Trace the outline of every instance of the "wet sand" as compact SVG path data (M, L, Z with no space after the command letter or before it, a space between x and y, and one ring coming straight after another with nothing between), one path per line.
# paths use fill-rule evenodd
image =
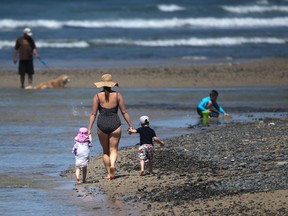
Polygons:
M258 86L262 85L275 86L288 84L288 59L275 59L271 60L253 61L237 63L238 62L230 63L208 64L204 65L194 64L167 66L128 67L110 68L76 69L62 69L38 70L35 72L33 84L36 85L44 81L54 79L63 74L67 74L70 78L71 82L66 86L71 88L80 87L93 87L93 83L100 80L103 73L108 73L112 74L114 80L118 82L121 87L200 87L207 86L211 87L228 86ZM0 83L0 87L11 88L19 88L20 84L19 77L17 73L17 66L14 71L0 71L1 78Z

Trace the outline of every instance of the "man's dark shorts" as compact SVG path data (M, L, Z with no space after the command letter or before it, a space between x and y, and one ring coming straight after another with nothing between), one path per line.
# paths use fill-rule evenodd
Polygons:
M19 66L18 71L19 75L25 75L25 73L29 74L30 75L34 74L34 71L33 60L20 60L19 62Z

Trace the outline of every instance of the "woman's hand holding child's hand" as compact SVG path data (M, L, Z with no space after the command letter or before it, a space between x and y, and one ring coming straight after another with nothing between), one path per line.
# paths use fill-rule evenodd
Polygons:
M133 130L132 128L129 128L127 131L129 135L131 135Z

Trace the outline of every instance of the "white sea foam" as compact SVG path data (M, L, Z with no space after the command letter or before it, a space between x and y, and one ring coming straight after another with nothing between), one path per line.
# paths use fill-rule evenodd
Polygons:
M67 26L74 27L101 28L99 27L124 28L164 28L191 27L202 27L223 28L246 27L267 27L284 26L288 26L288 17L279 17L277 18L216 18L194 18L182 19L178 18L164 19L152 19L148 20L140 19L127 20L123 19L122 20L106 21L70 21L65 23Z
M90 46L88 42L84 41L76 41L78 40L70 41L61 40L57 41L50 41L39 40L36 44L38 48L86 48ZM9 49L15 46L15 41L9 41L5 40L1 41L0 39L0 49Z
M205 56L183 56L182 59L185 60L200 60L198 61L202 60L206 60L209 59Z
M41 40L37 42L37 47L42 48L44 47L49 48L86 48L92 46L110 45L131 46L157 47L164 47L187 46L197 46L201 47L210 46L231 46L247 44L284 44L288 43L288 38L277 38L269 37L265 38L257 37L248 38L242 37L232 37L210 38L196 38L192 37L194 38L181 39L143 40L135 40L122 38L112 39L95 39L88 42L86 41L77 41L76 39L72 41L60 41L62 40L54 41L45 41ZM9 48L13 47L15 43L14 41L0 41L0 49Z
M53 41L55 42L41 41L41 40L37 42L37 47L42 48L44 47L49 48L86 48L90 46L88 42L84 41L61 41Z
M19 20L7 19L4 19L0 20L0 28L16 28L28 26L32 28L37 27L53 28L59 28L63 27L63 25L60 21L52 20L41 20L43 19L37 20Z
M5 19L0 21L0 29L11 28L17 28L27 26L27 25L32 28L38 27L54 29L57 28L69 27L82 28L143 28L159 29L164 28L196 27L203 28L207 27L212 28L241 28L250 27L248 28L257 27L280 27L278 26L288 27L288 17L260 18L221 18L207 17L205 18L188 18L152 19L129 19L107 20L70 20L66 21L48 20L32 20L28 21L12 20Z
M178 39L156 40L137 40L121 39L113 40L115 39L94 40L93 43L118 45L122 44L123 45L132 45L152 47L162 47L185 46L227 46L247 44L259 44L263 43L272 44L284 44L288 42L288 38L283 39L277 38L265 38L255 37L251 38L239 37L224 37L220 38L198 38Z
M163 4L161 4L157 6L160 11L167 12L171 12L185 10L185 8L174 4L168 4L170 5Z
M283 39L277 38L265 38L255 37L251 38L239 37L224 37L220 38L198 38L178 39L156 40L141 40L119 39L99 39L90 41L96 45L104 44L109 45L128 45L154 47L163 47L184 46L226 46L246 44L259 44L263 43L272 44L284 44L288 42L288 38Z
M271 6L267 5L263 6L263 5L261 6L257 5L259 6L254 5L256 6L222 6L223 9L229 12L236 13L244 14L251 13L256 13L273 12L288 12L288 6Z
M16 46L15 45L15 41L0 40L0 49L9 48Z

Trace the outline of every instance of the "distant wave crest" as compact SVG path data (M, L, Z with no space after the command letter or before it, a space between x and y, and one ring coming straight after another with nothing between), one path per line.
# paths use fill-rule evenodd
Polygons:
M37 47L55 48L86 48L90 46L88 42L84 41L63 41L54 41L50 42L48 41L41 41L41 40L37 42Z
M18 20L4 19L0 20L0 29L17 28L21 27L28 26L32 28L38 27L47 28L62 28L66 27L81 28L134 28L152 28L156 29L167 28L196 27L203 28L207 27L214 28L242 28L249 27L247 28L258 27L274 27L278 26L288 27L288 17L260 18L212 18L188 18L184 19L182 18L160 19L130 19L108 20L70 20L66 21L52 20Z
M168 4L170 5L163 4L161 4L157 6L160 11L165 12L171 12L185 10L185 8L174 4Z
M187 46L197 46L201 47L210 46L232 46L246 44L284 44L288 43L288 38L276 38L270 37L266 38L256 37L249 38L241 37L223 37L221 38L195 38L179 39L145 40L135 40L122 38L110 39L96 39L88 41L66 40L60 40L47 41L41 40L37 41L37 47L42 48L85 48L93 46L116 46L132 46L155 47L164 47ZM15 45L15 41L12 41L0 40L0 49L9 49Z
M223 9L229 12L243 14L252 13L256 13L273 12L288 12L288 7L286 6L258 6L254 5L256 6L222 6Z
M284 44L288 42L288 38L284 39L276 38L265 38L255 37L251 38L239 37L224 37L222 38L196 38L178 39L156 40L140 40L118 39L113 39L93 40L92 43L100 45L100 44L113 45L131 45L153 47L162 47L183 46L226 46L246 44L250 43L259 44L263 43L276 44Z
M63 26L62 22L54 20L41 20L43 19L35 20L19 20L7 19L4 19L0 20L0 28L16 28L28 26L32 28L35 27L55 28L59 28L63 27Z

